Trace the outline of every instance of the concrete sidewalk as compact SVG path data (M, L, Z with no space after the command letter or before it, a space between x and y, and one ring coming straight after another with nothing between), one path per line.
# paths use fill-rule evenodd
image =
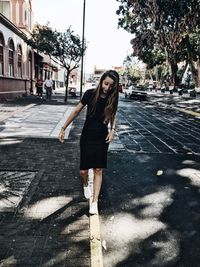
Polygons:
M79 173L79 137L83 122L84 112L74 121L70 130L66 135L65 143L61 144L57 138L60 127L78 99L69 101L69 105L64 105L55 98L47 103L41 100L20 99L16 101L7 102L0 105L0 266L18 266L22 267L31 266L91 266L88 203L83 196L82 182Z

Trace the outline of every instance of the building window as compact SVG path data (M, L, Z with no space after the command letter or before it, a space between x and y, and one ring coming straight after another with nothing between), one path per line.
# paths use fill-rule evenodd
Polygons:
M4 73L4 39L2 34L0 32L0 75L3 75Z
M3 0L5 1L0 1L0 13L1 13L9 19L10 19L10 1L7 1Z
M10 40L9 47L9 76L13 77L14 75L14 44L12 40Z
M18 77L22 77L22 51L21 46L18 46L18 56L17 54L18 58L17 66L18 68Z

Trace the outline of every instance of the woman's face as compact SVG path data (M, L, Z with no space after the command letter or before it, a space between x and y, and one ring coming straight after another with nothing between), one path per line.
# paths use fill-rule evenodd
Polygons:
M107 94L110 90L114 84L114 80L107 76L103 81L102 84L102 89L104 94Z

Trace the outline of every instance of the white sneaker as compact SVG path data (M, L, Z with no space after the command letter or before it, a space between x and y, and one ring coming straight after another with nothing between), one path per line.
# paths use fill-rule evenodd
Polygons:
M91 202L90 206L89 213L93 215L96 214L98 214L98 211L97 202Z
M84 191L84 195L86 199L90 199L90 198L92 195L91 189L89 185L87 186L85 186L83 187Z

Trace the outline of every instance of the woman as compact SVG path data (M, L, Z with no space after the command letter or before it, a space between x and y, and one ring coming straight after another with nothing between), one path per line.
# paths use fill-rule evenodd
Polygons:
M81 100L75 109L69 116L61 129L59 136L59 139L63 144L64 140L65 130L86 105L87 105L87 111L86 118L82 132L80 142L80 174L83 179L84 196L88 199L92 196L92 192L88 183L88 172L90 168L93 168L94 176L94 182L93 189L94 187L93 198L90 207L89 214L98 214L98 199L102 182L102 169L107 167L107 154L109 143L114 139L116 125L115 118L118 104L119 86L119 76L117 72L113 70L107 70L101 77L98 86L94 89L90 89L85 92ZM110 129L108 132L108 125L110 125Z

